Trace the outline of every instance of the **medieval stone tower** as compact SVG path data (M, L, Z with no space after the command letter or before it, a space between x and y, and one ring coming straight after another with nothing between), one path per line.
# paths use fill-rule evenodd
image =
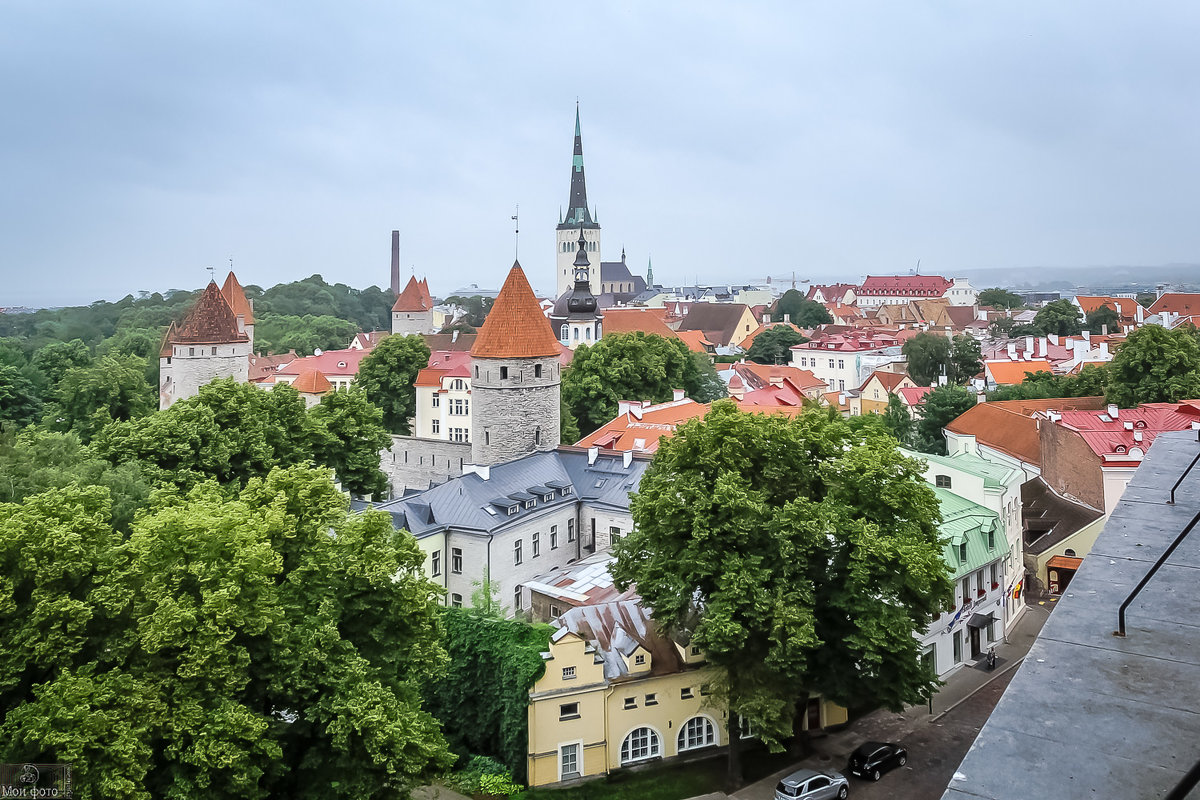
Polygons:
M535 452L555 450L560 442L560 412L561 348L519 264L515 262L472 348L472 460L476 465L488 466L513 460Z
M550 315L551 328L558 336L560 343L573 350L581 344L594 345L601 337L603 316L597 309L597 300L590 290L589 277L589 260L586 250L586 238L581 228L577 241L578 251L573 265L575 281L571 289L559 296Z
M433 301L425 278L418 282L413 275L402 292L398 296L391 310L391 333L399 335L434 333L433 316Z
M165 409L178 400L196 396L200 387L218 378L231 377L240 382L248 381L249 357L252 351L252 315L248 326L246 320L251 308L231 272L225 286L235 288L245 309L239 314L214 281L210 282L180 326L171 325L166 333L160 353L160 408Z
M573 159L568 210L565 218L561 218L557 227L556 280L557 289L554 297L560 297L574 286L574 260L577 249L576 234L582 230L585 240L585 249L592 267L589 277L591 293L596 296L600 294L601 230L593 212L588 208L583 157L579 111L577 104Z

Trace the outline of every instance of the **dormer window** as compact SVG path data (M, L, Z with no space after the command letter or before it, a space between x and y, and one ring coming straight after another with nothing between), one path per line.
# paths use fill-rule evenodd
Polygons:
M1126 447L1123 445L1117 445L1115 449L1115 453L1122 454L1126 453Z
M951 477L947 475L942 475L940 474L935 476L935 487L941 488L950 489L952 484Z
M965 539L959 545L959 561L965 563L967 559L967 543Z
M511 516L517 514L519 509L518 505L512 505L507 508L507 514Z
M533 509L536 505L536 500L526 500L523 506L527 509Z

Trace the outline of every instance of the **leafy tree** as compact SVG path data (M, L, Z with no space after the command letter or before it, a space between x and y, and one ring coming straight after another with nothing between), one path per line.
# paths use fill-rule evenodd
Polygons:
M951 344L951 357L949 373L953 382L960 384L967 383L973 378L983 371L984 367L981 348L979 341L970 335L961 334L953 337Z
M1120 332L1120 316L1118 312L1106 304L1102 304L1100 307L1086 314L1084 327L1091 332L1100 333L1106 330L1110 333Z
M578 425L566 404L565 399L560 395L560 442L564 444L572 444L578 441L582 438Z
M1037 330L1039 335L1056 334L1060 336L1078 335L1083 331L1082 316L1080 310L1069 300L1064 299L1049 303L1038 311L1033 322L1033 328Z
M415 413L415 380L418 372L429 364L430 349L420 336L411 335L407 336L391 335L382 340L361 363L356 381L371 402L382 410L384 428L391 433L406 435L410 432L410 419Z
M1017 325L1016 320L1010 317L1004 317L993 320L989 325L989 334L996 338L1005 338L1014 335L1014 330Z
M387 490L387 479L380 469L379 452L387 447L391 441L382 424L382 412L367 400L361 389L352 386L350 390L329 391L310 412L314 428L314 456L318 462L333 468L343 487L354 495L384 497Z
M772 322L783 322L786 315L791 323L804 328L812 328L822 324L830 324L834 321L827 309L821 304L807 298L796 289L789 289L779 299L772 314Z
M606 335L596 344L577 347L571 366L563 376L562 397L583 435L590 433L616 416L619 399L664 402L671 399L676 388L692 391L703 389L702 397L725 389L722 382L719 388L711 384L713 378L720 382L711 364L702 354L692 354L682 341L639 332Z
M944 427L976 404L976 395L966 388L954 385L938 386L925 396L919 411L919 418L916 425L916 450L933 454L946 454L946 444L943 432Z
M1139 292L1136 296L1136 302L1144 307L1149 308L1158 299L1158 293L1151 291L1146 292Z
M888 432L903 445L911 446L915 432L915 422L898 394L889 394L888 404L882 416L884 425Z
M69 368L58 382L53 394L53 401L47 409L46 417L53 430L74 430L86 443L105 425L114 420L130 420L145 416L157 407L155 392L146 380L146 361L138 356L105 355L88 365Z
M788 364L791 360L791 347L809 340L793 328L782 324L768 328L757 335L745 356L752 361L762 364Z
M1024 305L1023 299L1015 293L998 287L981 290L976 303L981 306L986 306L1001 309L1012 309L1019 308Z
M232 499L210 483L184 496L161 492L126 540L107 524L107 497L100 487L43 493L0 512L0 628L7 644L0 659L0 758L74 763L81 798L129 798L400 798L408 785L448 766L450 760L436 722L421 706L420 690L444 668L436 603L440 590L421 574L422 553L410 535L395 532L383 513L346 514L346 501L321 470L295 468L254 481Z
M706 353L692 352L690 356L691 364L690 368L684 375L683 387L687 396L698 402L705 403L726 397L728 393L728 387L718 374L712 361Z
M20 427L26 426L36 421L42 413L42 402L32 381L21 372L16 366L0 365L0 423L7 423Z
M1115 354L1109 366L1109 384L1108 401L1124 407L1131 407L1139 403L1170 402L1200 397L1200 347L1194 329L1178 328L1171 331L1157 325L1146 325L1130 333Z
M345 349L359 330L359 326L352 322L327 315L315 315L296 316L265 313L256 319L255 330L255 349L259 352L281 353L293 350L299 353L312 353L318 350Z
M461 755L478 754L493 758L506 766L519 781L525 777L528 739L528 692L545 671L545 663L540 654L549 649L551 629L548 625L533 625L517 620L507 620L471 609L444 608L445 645L450 657L450 670L444 678L429 685L426 692L429 711L443 722L445 735L452 750Z
M919 385L927 386L935 384L939 376L950 372L951 354L951 340L942 335L922 332L905 341L901 348L902 354L906 357L908 374Z
M1026 372L1024 381L1020 384L1001 386L988 394L988 401L1082 397L1089 396L1104 396L1107 391L1109 369L1107 365L1085 365L1077 375L1058 375L1044 371L1033 373Z
M72 368L89 366L92 361L91 351L79 338L68 342L53 342L42 347L34 353L32 363L46 379L50 386L57 385Z
M905 458L879 425L864 425L856 432L837 415L814 409L794 418L742 413L731 403L717 403L704 419L689 421L663 442L632 501L634 531L615 545L614 580L622 589L634 585L667 633L686 634L726 676L716 695L727 704L729 730L738 730L740 718L749 720L771 742L789 735L798 709L811 692L847 706L880 705L896 710L931 696L937 679L923 663L914 632L923 631L952 592L939 541L937 501L917 461ZM738 737L732 735L729 748L731 789L741 782Z

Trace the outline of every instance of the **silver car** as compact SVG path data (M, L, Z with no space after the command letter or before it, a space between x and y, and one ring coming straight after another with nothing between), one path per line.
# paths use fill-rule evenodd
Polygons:
M848 781L842 774L832 771L818 771L810 769L800 769L783 778L776 787L775 796L776 800L831 800L835 798L843 800L848 796Z

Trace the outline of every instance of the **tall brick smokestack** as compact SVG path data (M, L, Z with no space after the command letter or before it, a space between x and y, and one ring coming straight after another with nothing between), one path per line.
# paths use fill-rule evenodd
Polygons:
M398 230L392 230L391 257L391 289L394 296L398 296L401 290L400 283L400 239Z

